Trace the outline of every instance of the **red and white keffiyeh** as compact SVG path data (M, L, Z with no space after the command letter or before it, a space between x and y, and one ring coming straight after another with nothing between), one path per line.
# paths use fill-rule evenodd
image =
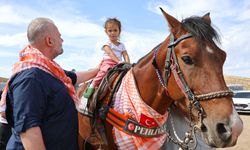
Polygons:
M28 69L35 67L40 69L44 71L49 73L63 82L66 87L69 94L77 105L79 102L79 100L77 96L73 85L72 84L71 79L68 77L67 76L64 71L57 63L52 60L50 60L42 54L39 50L35 48L30 45L29 45L20 51L20 58L19 62L15 63L12 69L12 76L13 76L19 72ZM1 111L5 111L6 99L6 97L8 89L8 81L3 91L0 104L1 108Z

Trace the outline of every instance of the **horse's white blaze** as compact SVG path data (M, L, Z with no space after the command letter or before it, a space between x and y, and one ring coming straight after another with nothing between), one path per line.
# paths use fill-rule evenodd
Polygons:
M209 48L211 47L206 46L206 50L210 53L213 53L213 49Z
M235 109L233 105L232 104L233 110L233 111L230 117L232 130L232 141L236 141L238 137L241 133L243 129L243 123Z

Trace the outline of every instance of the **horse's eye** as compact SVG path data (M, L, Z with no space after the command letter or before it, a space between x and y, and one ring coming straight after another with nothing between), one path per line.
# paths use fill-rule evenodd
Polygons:
M182 59L183 60L185 64L192 65L193 63L193 59L192 61L191 57L187 56L183 56Z

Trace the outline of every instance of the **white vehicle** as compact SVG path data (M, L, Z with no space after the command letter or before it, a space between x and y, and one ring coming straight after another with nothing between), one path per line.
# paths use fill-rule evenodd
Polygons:
M234 105L237 112L244 113L250 113L250 91L242 90L244 91L236 91L234 92L235 94L233 98Z

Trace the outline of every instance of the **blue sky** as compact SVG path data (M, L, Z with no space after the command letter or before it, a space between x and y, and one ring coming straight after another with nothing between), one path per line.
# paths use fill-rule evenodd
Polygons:
M140 58L149 52L152 48L165 39L169 33L167 24L158 7L161 7L170 14L180 20L183 18L195 15L201 16L209 12L213 24L220 34L222 41L221 47L227 52L227 59L224 65L224 74L227 75L250 77L250 44L249 40L250 32L250 0L244 0L237 1L233 0L195 0L191 2L186 0L98 0L27 0L0 0L0 77L9 77L11 74L11 68L12 64L18 61L18 52L27 44L26 35L27 26L31 20L37 17L47 17L52 19L58 27L64 40L64 53L55 59L64 69L70 70L73 68L77 70L86 70L96 66L100 61L102 57L102 52L100 48L102 42L107 40L103 27L104 20L109 17L117 17L122 23L122 29L121 40L125 45L132 61L135 62Z

